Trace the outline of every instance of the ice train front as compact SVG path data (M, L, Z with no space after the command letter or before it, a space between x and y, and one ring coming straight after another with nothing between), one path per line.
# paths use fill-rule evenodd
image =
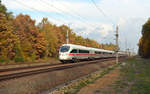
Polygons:
M73 58L69 55L71 47L69 45L65 44L66 45L61 46L59 52L59 60L62 62L68 61L72 59Z

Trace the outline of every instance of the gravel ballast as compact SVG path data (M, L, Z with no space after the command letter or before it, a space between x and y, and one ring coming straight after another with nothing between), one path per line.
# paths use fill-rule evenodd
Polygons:
M51 72L44 73L36 75L24 77L22 78L14 79L6 81L0 82L0 94L40 94L51 89L52 89L57 86L61 84L65 83L69 81L74 80L83 76L88 75L88 74L105 68L114 64L115 60L111 60L113 61L108 61L102 62L95 64L90 64L82 66L71 68L63 70Z

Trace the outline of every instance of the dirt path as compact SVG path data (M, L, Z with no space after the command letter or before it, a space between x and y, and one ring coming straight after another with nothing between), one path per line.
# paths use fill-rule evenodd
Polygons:
M117 68L118 69L114 69L114 70L107 74L103 77L97 80L95 83L91 84L88 85L80 90L77 94L114 94L114 93L111 89L111 92L107 93L104 92L107 91L108 92L110 85L111 85L120 78L118 78L119 76L119 69Z

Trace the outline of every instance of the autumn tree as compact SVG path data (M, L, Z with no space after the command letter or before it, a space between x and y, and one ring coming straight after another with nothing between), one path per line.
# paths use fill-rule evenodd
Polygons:
M46 43L44 37L44 35L40 32L38 30L36 26L35 25L35 21L30 18L30 16L21 14L19 14L14 20L14 22L15 32L18 37L19 38L21 47L23 51L23 53L27 61L33 60L32 61L36 59L40 59L40 58L44 57L46 48L45 49Z
M150 58L150 17L147 22L143 25L142 32L142 36L139 42L139 55L140 55L145 58Z
M49 57L55 57L57 54L57 45L58 41L55 30L53 30L53 25L49 22L47 18L43 18L42 20L38 25L38 27L41 33L42 32L44 34L46 41L47 45L46 46L46 56Z
M18 42L18 39L16 35L15 34L14 29L10 21L8 21L6 17L1 13L0 14L0 59L4 59L1 61L10 60L8 59L13 60L16 54L15 50L15 46Z

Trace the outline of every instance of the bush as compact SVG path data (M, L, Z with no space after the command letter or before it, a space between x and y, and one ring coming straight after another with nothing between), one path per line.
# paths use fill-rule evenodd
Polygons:
M4 58L0 58L0 63L2 63L6 61Z
M8 62L6 63L10 62L10 60L5 58L6 57L2 56L0 58L0 63L1 63Z
M13 60L15 60L15 62L24 62L25 61L23 57L17 57Z
M31 59L32 62L36 60L36 55L37 54L33 53L32 52Z

